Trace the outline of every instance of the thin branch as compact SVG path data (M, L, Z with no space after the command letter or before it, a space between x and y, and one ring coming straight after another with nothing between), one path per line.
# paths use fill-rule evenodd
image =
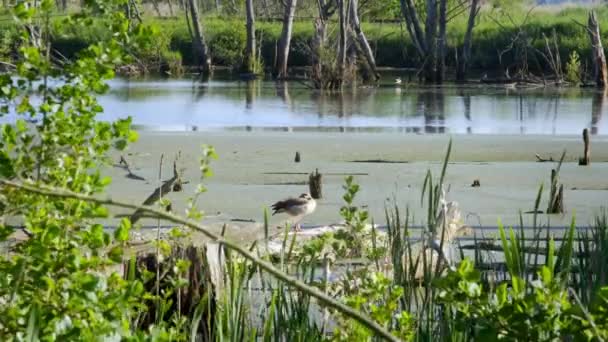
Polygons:
M166 212L147 206L143 206L114 200L110 198L99 198L92 196L76 193L59 188L44 186L35 186L7 180L0 180L0 185L32 193L51 197L76 199L88 202L125 208L148 213L156 215L161 218L168 221L186 226L203 234L215 242L233 250L260 267L262 269L271 274L288 285L294 287L311 296L316 298L325 305L338 311L346 316L354 319L371 330L379 336L384 338L389 341L399 342L399 339L393 335L383 327L360 312L340 302L316 288L305 283L283 272L270 263L258 257L248 250L231 241L226 239L211 232L197 222Z

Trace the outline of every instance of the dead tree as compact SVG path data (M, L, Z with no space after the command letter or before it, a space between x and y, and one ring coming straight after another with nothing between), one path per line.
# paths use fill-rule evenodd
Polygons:
M425 39L427 48L424 65L424 77L427 82L436 82L437 45L436 41L437 37L437 0L426 0L426 7L427 15L425 25Z
M373 76L373 80L375 81L379 79L379 75L377 69L375 59L372 50L364 33L361 28L360 22L358 14L358 0L351 0L350 7L350 17L351 25L358 43L360 49L366 60L368 66Z
M255 28L255 17L253 4L253 0L246 0L246 31L247 35L246 40L246 44L245 57L243 63L243 70L248 73L253 73L257 72L255 65L256 63L256 51Z
M321 83L323 71L323 62L322 60L323 50L327 42L327 22L329 19L337 9L335 1L317 0L318 17L314 20L315 34L312 41L312 78L315 84L315 88L320 89L324 87Z
M191 25L192 29L191 34L196 61L198 66L204 74L210 72L210 59L208 55L208 51L207 46L205 42L199 15L198 7L196 0L188 0L188 4L190 13ZM186 11L187 16L188 11Z
M338 71L341 79L343 80L345 75L347 48L347 13L345 3L346 0L337 0L338 4L339 16L339 42L337 59Z
M279 43L276 68L275 72L277 78L285 78L287 75L288 60L293 27L293 23L297 2L297 0L287 0L284 4L284 11L281 37Z
M439 14L438 23L439 33L437 43L437 58L436 71L435 82L442 83L444 78L445 68L446 45L447 15L447 0L439 0Z
M601 41L600 28L596 18L595 12L591 11L589 15L587 28L590 38L592 50L594 70L594 76L597 88L604 88L608 83L608 73L603 46Z
M480 8L479 4L479 0L471 0L469 15L467 26L461 51L458 57L458 63L456 76L456 80L460 82L465 81L468 66L471 55L472 39L472 35L473 29L475 25L475 20L479 12Z

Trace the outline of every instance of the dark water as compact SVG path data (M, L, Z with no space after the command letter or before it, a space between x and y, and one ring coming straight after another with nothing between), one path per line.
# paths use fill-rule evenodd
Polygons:
M189 79L114 80L111 84L111 92L100 99L106 111L102 118L109 119L132 115L135 125L149 129L179 131L190 130L231 129L254 130L385 131L424 133L481 134L532 134L557 135L580 134L583 128L590 128L592 134L608 135L607 102L603 93L588 89L547 87L527 88L481 85L431 87L395 85L395 75L386 75L380 85L340 93L322 94L309 88L302 81L278 84L272 81L243 81L223 79L200 82Z

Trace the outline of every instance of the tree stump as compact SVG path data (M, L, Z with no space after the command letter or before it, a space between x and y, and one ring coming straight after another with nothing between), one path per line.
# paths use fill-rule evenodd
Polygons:
M319 173L317 168L314 172L309 175L309 189L311 197L315 199L319 199L322 198L322 174Z
M558 214L564 212L563 197L563 184L559 186L559 191L558 188L558 181L557 172L554 168L551 171L551 188L549 200L549 204L547 210L547 214Z
M590 142L588 130L586 127L583 131L584 151L583 157L579 158L579 165L589 165L590 163Z
M295 155L294 162L299 163L301 161L301 157L300 152L296 151Z

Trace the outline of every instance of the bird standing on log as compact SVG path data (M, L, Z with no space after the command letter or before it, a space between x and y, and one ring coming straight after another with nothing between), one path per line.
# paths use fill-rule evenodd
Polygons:
M292 218L296 219L296 223L294 226L295 231L300 231L301 229L299 222L303 217L312 213L313 213L316 208L316 201L307 193L305 193L296 198L291 197L277 202L272 205L273 212L272 215L280 213L285 213L292 217Z

